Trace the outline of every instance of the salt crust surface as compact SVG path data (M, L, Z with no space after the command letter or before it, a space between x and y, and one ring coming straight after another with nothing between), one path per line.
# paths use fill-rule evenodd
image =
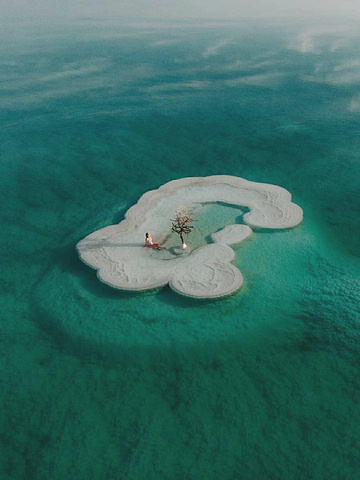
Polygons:
M127 212L124 220L118 224L103 228L87 236L76 245L81 259L96 270L100 280L118 289L138 291L159 287L169 284L171 288L182 295L199 298L214 298L232 294L240 288L243 282L242 273L231 263L235 256L234 251L227 245L234 245L242 242L252 234L252 230L257 228L276 229L292 228L302 222L303 216L302 209L291 201L291 194L285 189L278 186L253 182L234 176L216 175L218 176L184 178L166 183L158 189L147 192ZM182 207L199 209L204 204L219 203L249 208L248 212L243 215L244 226L239 224L227 226L219 232L214 233L210 236L215 243L202 246L192 251L181 254L177 248L162 250L144 247L145 232L151 232L153 240L165 246L171 232L171 220L178 209Z
M212 240L216 243L220 243L230 245L235 245L239 244L252 235L253 231L248 225L237 224L229 225L224 228L218 232L211 235Z

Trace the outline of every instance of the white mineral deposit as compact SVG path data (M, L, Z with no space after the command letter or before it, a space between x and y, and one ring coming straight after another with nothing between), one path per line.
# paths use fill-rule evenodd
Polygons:
M238 177L224 175L184 178L166 183L158 189L147 192L127 212L123 221L96 231L86 237L76 245L80 258L87 264L96 270L100 280L118 289L138 291L160 287L169 284L172 289L185 296L200 298L214 298L232 294L241 288L243 281L240 271L232 263L235 257L235 251L228 245L237 245L247 239L258 229L286 229L294 227L302 222L303 212L301 208L291 201L291 194L284 188L274 185L252 182ZM191 249L191 233L187 240L188 248L183 250L180 244L171 246L171 219L179 207L194 208L198 209L210 203L243 207L247 209L242 218L243 224L226 225L222 230L212 233L211 238L214 243L206 243L195 249ZM153 241L167 248L160 250L143 246L146 232L151 232Z

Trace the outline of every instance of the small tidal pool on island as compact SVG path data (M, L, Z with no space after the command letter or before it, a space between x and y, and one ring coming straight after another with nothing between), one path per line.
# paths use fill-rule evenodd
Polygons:
M9 23L1 30L1 152L0 171L2 268L0 285L1 295L1 419L0 478L14 480L223 479L356 479L358 474L360 439L359 297L360 293L360 97L358 92L360 35L355 25L184 24L130 24L82 21L64 24ZM90 233L118 223L143 194L177 178L227 175L286 188L304 212L304 221L293 229L259 231L234 249L234 264L242 273L245 283L236 294L218 299L196 299L179 296L167 286L143 292L118 291L100 282L93 270L79 260L75 245ZM218 230L245 212L225 205L214 220ZM213 205L197 219L209 236L213 232L208 220ZM199 243L195 226L186 243Z

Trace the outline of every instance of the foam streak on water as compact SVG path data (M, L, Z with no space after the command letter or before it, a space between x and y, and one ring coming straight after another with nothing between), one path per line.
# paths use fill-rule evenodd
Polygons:
M358 54L360 39L355 28L311 30L301 25L275 27L255 25L147 28L84 22L60 26L8 25L1 33L1 87L0 232L2 256L0 334L1 422L0 477L6 479L168 479L357 478L360 431L359 364L360 153L358 107ZM262 230L237 247L234 263L246 279L240 292L222 300L203 301L179 297L167 287L143 293L118 292L99 282L94 272L79 261L74 245L89 233L122 220L126 211L146 192L175 179L220 174L237 176L256 182L280 185L292 193L294 202L304 209L304 222L294 229L281 231ZM231 217L239 224L246 211L224 206L215 227L220 230ZM202 232L214 232L208 223L210 203L199 216ZM203 242L194 231L194 243Z

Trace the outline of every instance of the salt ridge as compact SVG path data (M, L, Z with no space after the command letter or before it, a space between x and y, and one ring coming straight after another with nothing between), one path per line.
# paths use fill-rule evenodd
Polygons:
M291 194L285 189L278 186L253 182L235 176L217 175L216 176L183 178L166 183L156 190L146 192L135 205L128 210L123 221L118 224L103 228L87 236L77 244L77 250L82 261L97 270L98 277L103 282L119 289L138 291L159 287L169 284L171 288L182 295L199 298L215 298L231 294L239 290L243 282L242 273L231 263L234 258L234 251L228 246L240 243L250 236L253 229L261 228L272 229L281 229L294 227L303 221L303 210L291 201ZM218 202L249 208L242 218L246 225L229 225L219 232L212 233L213 244L207 244L188 253L181 254L174 248L159 251L143 246L145 232L150 231L155 241L166 245L171 231L170 219L174 217L174 213L179 207L198 208L205 204Z

